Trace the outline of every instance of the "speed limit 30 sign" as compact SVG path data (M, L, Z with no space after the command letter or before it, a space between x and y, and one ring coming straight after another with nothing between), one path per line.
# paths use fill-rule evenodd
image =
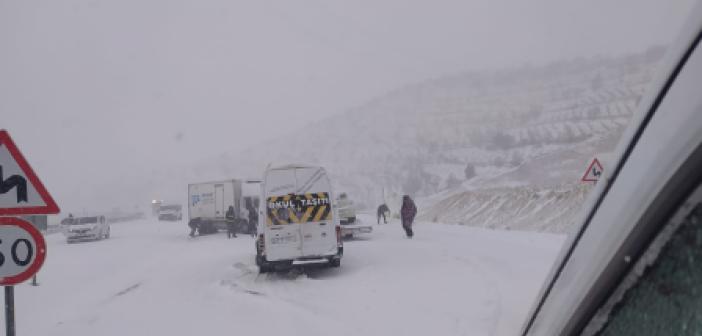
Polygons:
M59 212L59 208L6 130L0 129L0 216L17 215L48 214L54 214ZM46 253L46 245L42 235L33 225L26 221L17 218L5 217L0 217L0 286L10 286L24 281L33 276L39 269L44 261Z
M5 298L5 327L7 336L15 336L15 330L14 285L23 282L36 274L43 264L46 256L46 244L41 233L30 223L22 219L10 217L0 217L0 286L4 286ZM59 213L59 208L15 144L6 130L0 129L0 216L54 214Z
M5 286L17 284L23 282L33 276L41 267L45 259L46 253L46 244L42 235L31 223L17 218L9 217L0 217L0 285Z

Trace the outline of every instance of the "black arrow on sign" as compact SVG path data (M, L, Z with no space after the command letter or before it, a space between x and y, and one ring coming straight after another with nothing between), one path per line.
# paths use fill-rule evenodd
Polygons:
M599 178L602 172L593 167L592 171L594 176Z
M13 175L9 177L5 180L3 180L3 169L0 165L0 194L4 194L8 192L12 189L16 187L17 203L24 202L28 202L27 191L27 183L25 178L21 176L17 175Z

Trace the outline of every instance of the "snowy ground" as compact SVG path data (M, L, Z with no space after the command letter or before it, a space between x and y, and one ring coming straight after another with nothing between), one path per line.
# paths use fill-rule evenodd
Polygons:
M222 234L189 239L185 223L162 223L147 220L113 225L110 240L68 245L61 234L48 235L48 258L39 275L40 286L21 285L16 287L17 329L19 335L223 335L242 334L271 335L513 335L519 328L564 238L557 235L486 230L459 226L418 223L414 240L403 238L398 222L375 227L375 232L366 238L346 242L342 268L309 270L304 274L291 273L258 275L255 267L253 238L244 235L230 241Z

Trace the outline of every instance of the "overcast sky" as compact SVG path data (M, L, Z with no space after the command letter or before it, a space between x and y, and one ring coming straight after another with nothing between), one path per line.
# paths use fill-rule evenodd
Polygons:
M187 165L223 152L247 147L362 103L399 86L437 76L471 70L492 69L580 56L615 55L671 42L694 0L592 0L584 1L542 0L421 1L393 0L342 1L336 0L279 1L257 0L0 0L0 128L7 128L60 204L75 208L95 197L89 187L173 165Z

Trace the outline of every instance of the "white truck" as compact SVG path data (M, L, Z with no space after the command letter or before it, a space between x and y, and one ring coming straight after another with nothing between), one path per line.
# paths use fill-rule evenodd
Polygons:
M204 234L215 233L219 229L226 229L227 224L227 220L225 216L230 206L234 208L236 227L246 227L248 219L241 215L241 209L245 208L244 199L242 196L242 181L235 179L228 180L190 184L188 186L188 211L189 225L197 227L199 234Z
M317 166L295 165L267 168L261 185L262 197L259 209L258 236L256 243L256 262L261 273L288 268L295 264L325 263L332 267L339 267L343 253L340 225L331 184L324 168Z

